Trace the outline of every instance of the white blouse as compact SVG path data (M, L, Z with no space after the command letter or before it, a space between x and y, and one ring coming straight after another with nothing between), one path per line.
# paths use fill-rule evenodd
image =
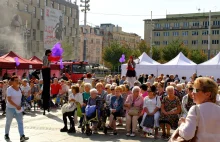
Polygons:
M146 98L145 96L144 103L143 107L145 108L145 106L148 110L150 114L151 113L155 110L156 107L161 108L161 104L160 97L158 97L156 96L155 98L151 99L147 96Z
M197 136L197 142L219 142L220 140L220 106L210 102L207 102L199 105L197 105L199 109L200 113L199 118ZM193 106L192 106L189 111L185 121L185 123L182 123L179 128L179 132L180 136L184 138L185 140L189 140L193 138L195 134L197 122L197 117L195 109L197 107Z

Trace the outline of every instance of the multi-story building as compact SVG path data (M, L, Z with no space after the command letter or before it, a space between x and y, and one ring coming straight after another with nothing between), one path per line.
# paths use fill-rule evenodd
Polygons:
M138 35L134 33L130 33L124 32L122 31L122 27L116 26L112 24L101 24L100 27L101 34L103 35L103 47L109 46L110 43L114 41L119 42L121 44L133 49L137 47L138 43L141 41L141 37Z
M45 50L44 44L45 36L44 38L45 28L45 11L46 7L59 10L63 17L62 22L62 27L60 27L62 31L62 40L69 42L72 46L73 58L78 58L77 52L78 48L79 14L79 10L77 4L70 0L1 0L0 5L0 16L2 21L5 22L0 22L0 41L4 40L4 44L0 44L3 50L0 50L0 54L4 54L4 52L8 52L8 50L12 50L16 52L23 57L28 58L34 55L41 58L44 54ZM10 40L5 40L1 35L5 35L6 34ZM49 29L51 30L47 32L53 32L54 29Z
M80 26L80 34L79 49L78 53L80 56L79 60L83 60L83 56L84 42L84 30L86 30L86 37L87 41L86 48L86 59L89 63L93 63L100 64L102 60L102 45L103 37L104 36L100 35L100 30L98 28L94 28L90 26L86 26L86 28L83 27L85 26Z
M220 50L220 12L212 12L211 15L211 23L210 23L209 22L209 13L199 13L183 14L167 15L166 18L160 19L153 19L153 21L151 24L151 19L144 20L145 22L145 31L144 38L147 43L150 44L151 36L151 30L153 31L152 34L152 44L155 46L163 47L165 46L174 40L178 40L177 39L181 40L183 44L193 50L195 49L199 49L203 51L205 53L207 53L208 47L208 34L209 34L208 30L209 24L212 24L211 25L211 34L210 32L211 38L211 54L212 56L219 52Z

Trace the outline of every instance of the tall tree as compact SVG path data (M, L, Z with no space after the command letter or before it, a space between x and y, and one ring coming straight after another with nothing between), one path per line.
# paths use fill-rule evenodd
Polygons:
M153 58L156 62L157 61L161 60L161 48L160 47L156 48L158 47L153 47L152 50L152 60Z
M188 50L180 40L176 40L172 42L162 49L162 56L165 61L169 61L176 57L181 51L186 57L188 54Z
M138 49L142 55L143 51L144 52L148 54L149 56L150 50L149 46L148 48L146 42L144 40L140 40L142 41L138 44Z
M77 52L78 51L73 51L73 47L68 41L64 40L63 42L62 40L62 47L64 51L63 56L63 57L65 60L69 60L74 59L73 54L73 52Z
M205 62L207 59L207 55L202 52L203 51L198 50L194 50L190 52L189 51L188 58L190 59L197 64L199 64Z

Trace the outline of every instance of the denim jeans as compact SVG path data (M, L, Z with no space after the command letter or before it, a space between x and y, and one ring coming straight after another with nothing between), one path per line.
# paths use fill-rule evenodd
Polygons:
M17 113L15 109L16 108L12 108L6 107L6 121L5 130L5 134L9 134L10 127L13 119L15 117L16 120L18 124L18 128L20 135L20 136L24 135L23 122L23 114L21 113Z

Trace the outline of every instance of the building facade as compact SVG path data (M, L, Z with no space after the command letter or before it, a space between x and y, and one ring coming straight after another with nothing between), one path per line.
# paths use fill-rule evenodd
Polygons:
M152 45L160 47L164 47L174 40L180 39L179 40L186 46L193 50L198 49L202 50L204 53L208 53L208 37L209 31L208 33L209 24L211 24L211 55L213 56L217 54L220 50L220 12L212 12L211 15L211 23L209 23L209 13L199 13L183 14L167 15L166 18L160 19L153 19L153 21L151 24L151 19L144 20L145 22L145 31L144 38L147 43L150 44L151 36L151 30L153 31L152 34Z
M72 45L73 58L79 58L77 52L78 48L79 28L79 10L77 4L70 0L10 0L2 0L0 3L0 7L4 9L4 13L8 13L7 17L3 16L3 21L6 20L5 24L0 24L0 34L5 34L5 30L7 28L11 31L6 34L11 34L10 39L15 40L14 45L9 43L5 43L1 46L6 50L0 50L0 52L5 52L11 50L16 52L20 55L26 58L29 58L35 55L40 58L42 58L45 52L44 44L45 18L45 7L48 7L62 11L63 15L63 21L61 29L63 30L62 37L62 41L64 40ZM17 37L13 37L13 35L17 34ZM19 47L17 47L16 43L19 43ZM0 40L2 39L1 35Z
M138 35L134 33L130 33L124 32L122 31L122 27L116 26L112 24L101 24L100 27L101 34L103 35L103 47L105 47L109 46L111 42L116 42L120 43L120 44L130 48L135 49L138 45L141 40L141 37Z
M100 33L100 32L99 28L95 28L87 25L85 29L84 26L80 26L80 35L79 50L78 52L80 56L79 60L83 60L83 56L84 40L85 36L84 35L84 30L86 30L86 37L87 41L86 48L86 59L89 63L93 63L98 64L102 63L102 47L103 37Z

